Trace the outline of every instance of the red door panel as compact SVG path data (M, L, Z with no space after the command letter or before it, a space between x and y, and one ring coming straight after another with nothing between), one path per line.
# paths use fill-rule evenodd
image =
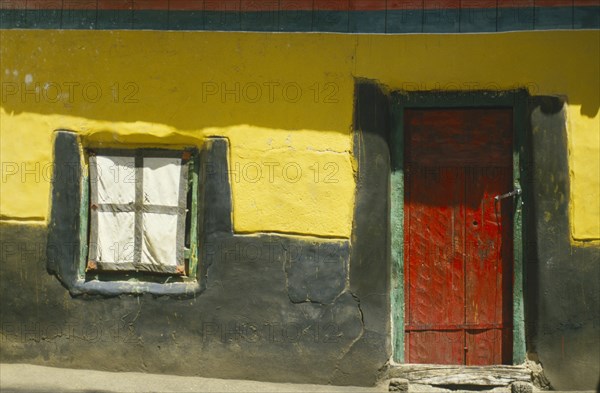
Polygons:
M494 197L512 190L512 111L508 109L407 109L405 113L406 160L405 165L405 288L406 314L405 337L407 362L416 363L451 364L492 364L509 363L512 357L512 200L495 203Z
M466 330L466 345L467 349L466 354L466 360L465 364L470 365L480 365L503 364L502 353L502 329L481 329L477 330Z
M408 230L406 259L410 262L405 264L408 279L407 298L408 306L407 335L407 344L415 350L409 349L409 361L418 362L428 351L428 343L436 342L439 346L445 349L435 361L441 364L452 364L463 362L463 339L458 340L456 331L424 331L425 328L461 324L464 319L464 277L463 273L464 249L464 206L460 203L464 198L464 171L451 168L415 168L407 173L409 187L408 192L409 207L405 212L405 226Z
M495 201L494 197L511 189L512 181L512 168L500 167L489 167L485 168L465 168L466 190L465 195L467 236L466 240L465 263L466 284L465 291L465 324L477 330L471 330L472 341L470 346L467 341L467 364L498 364L509 361L512 357L512 353L504 353L502 349L502 329L507 329L512 332L512 233L511 229L512 215L512 200Z
M457 330L451 331L412 331L407 336L406 344L408 349L409 356L407 360L410 363L445 364L445 365L460 364L464 363L463 357L464 355L464 335L463 331ZM436 351L431 351L433 346Z
M512 109L406 109L405 114L405 135L407 144L406 159L407 163L413 165L439 167L512 167Z

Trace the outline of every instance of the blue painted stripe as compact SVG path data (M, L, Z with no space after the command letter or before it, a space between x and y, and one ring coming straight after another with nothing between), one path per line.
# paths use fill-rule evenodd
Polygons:
M574 7L574 14L573 29L600 29L600 7Z
M202 11L169 11L169 29L174 30L205 30L204 20L204 16Z
M279 19L278 21L279 11L263 11L261 12L241 12L241 30L246 31L277 31L279 27Z
M222 31L241 31L241 13L238 11L205 11L204 14L205 20L204 22L205 30Z
M459 20L460 26L460 32L492 32L497 30L497 9L493 8L462 8L460 11L460 16Z
M133 11L123 10L97 10L97 29L103 30L118 29L133 29Z
M286 32L308 32L313 31L313 11L286 11L279 13L279 31Z
M569 29L573 28L573 7L548 7L542 8L536 7L534 10L534 29Z
M349 32L354 33L386 33L386 11L371 11L367 12L349 12Z
M27 19L25 10L0 10L0 28L7 29L12 29L27 28Z
M529 30L533 30L534 26L534 7L523 7L521 8L502 8L498 9L497 20L497 31L510 31Z
M395 10L393 11L387 11L386 29L386 33L394 34L399 33L419 33L423 31L423 26L424 14L423 10Z
M133 10L133 29L152 30L160 30L169 27L169 13L164 11L156 10Z
M349 18L348 11L313 11L313 31L328 32L349 32Z
M33 29L52 29L61 27L61 10L1 10L0 19L0 28Z
M407 33L446 33L512 31L546 29L600 29L600 6L580 6L576 7L537 7L413 10L361 11L258 11L254 12L228 11L177 11L155 10L26 10L0 9L0 29L136 29L167 30L244 31L319 32L403 34Z
M428 33L458 33L460 30L460 9L435 9L433 10L424 10L423 23L423 32Z
M97 14L96 10L75 10L63 9L62 14L62 23L61 27L64 29L96 29L97 18Z

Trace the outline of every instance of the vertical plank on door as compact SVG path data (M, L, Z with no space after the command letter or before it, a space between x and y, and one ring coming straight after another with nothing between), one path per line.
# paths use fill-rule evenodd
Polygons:
M512 239L510 235L511 211L510 200L495 201L494 197L511 189L512 179L512 168L505 166L496 167L474 167L466 168L465 200L466 214L466 250L465 321L466 325L472 325L474 329L467 331L467 344L466 365L502 364L504 359L510 359L503 349L503 329L511 328L510 318L506 313L506 307L510 306L512 289L508 285L512 280L510 273L510 266L505 266L508 261L512 260Z
M464 252L464 171L456 168L441 168L414 166L407 171L408 179L406 221L409 235L406 249L408 286L407 290L409 306L406 341L409 355L408 361L417 363L432 362L439 364L455 364L464 362L464 332L451 329L436 329L429 331L425 329L439 327L461 325L464 319L464 276L463 272Z

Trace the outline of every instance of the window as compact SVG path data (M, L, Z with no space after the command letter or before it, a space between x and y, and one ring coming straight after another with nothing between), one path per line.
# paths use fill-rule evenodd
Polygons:
M205 140L201 148L163 145L159 148L131 147L123 145L118 148L96 148L84 145L82 138L75 132L67 130L55 130L54 142L51 203L46 250L48 272L54 275L73 296L88 295L113 296L148 293L157 296L172 296L183 298L195 296L205 288L205 273L199 261L200 237L204 236L201 227L205 225L203 199L208 189L203 180L212 154L220 154L226 157L227 141L220 138ZM231 217L227 212L225 220Z
M89 149L88 154L88 179L83 181L85 189L82 193L81 214L82 221L88 218L88 245L81 258L87 257L82 263L86 279L107 279L118 274L126 280L137 279L157 281L176 278L180 281L195 279L197 268L197 175L197 152L193 149L170 150L166 149Z

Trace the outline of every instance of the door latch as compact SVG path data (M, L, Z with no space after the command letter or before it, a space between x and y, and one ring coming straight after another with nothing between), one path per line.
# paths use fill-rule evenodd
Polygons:
M518 188L508 193L497 195L494 197L495 201L498 201L506 198L513 197L519 195L521 195L521 191L522 192L520 188Z

